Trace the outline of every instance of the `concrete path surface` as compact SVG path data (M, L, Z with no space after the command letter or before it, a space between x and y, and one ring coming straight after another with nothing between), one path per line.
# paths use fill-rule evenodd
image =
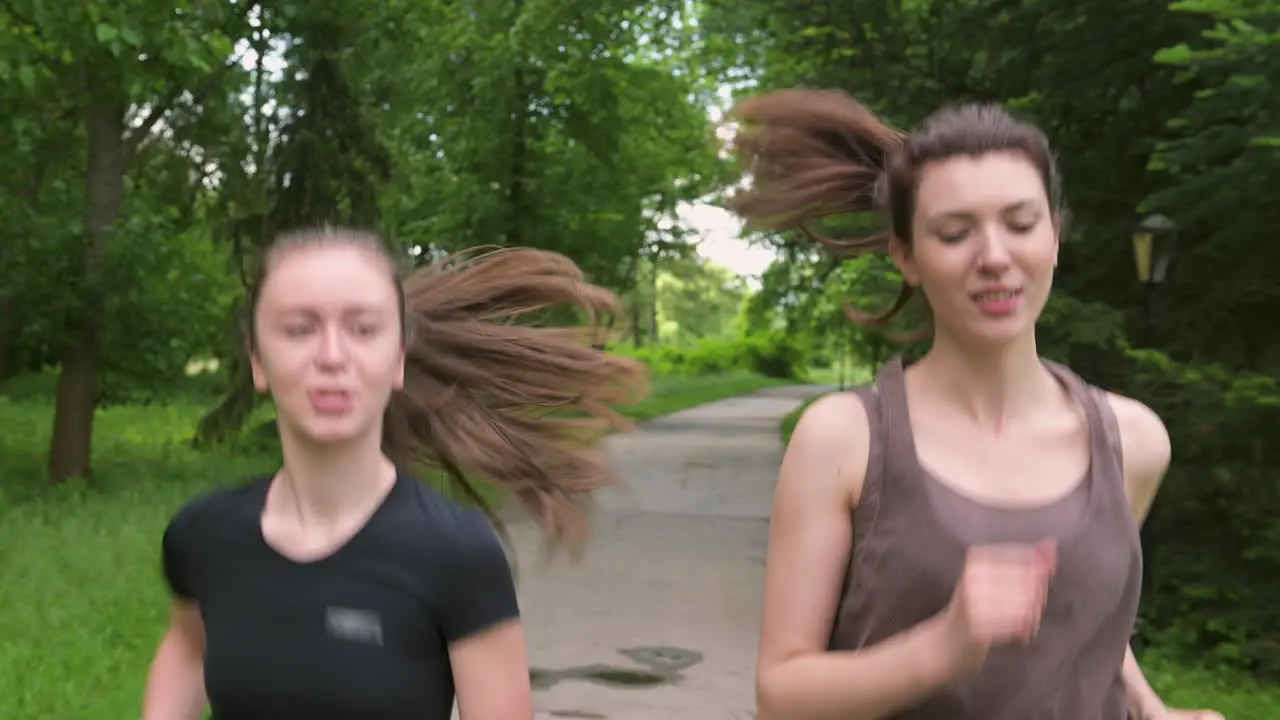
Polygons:
M775 388L691 409L643 425L636 433L610 437L607 450L623 472L629 487L604 494L595 523L595 534L584 558L576 564L562 557L547 563L535 527L526 519L513 520L511 528L519 566L519 586L539 720L575 718L602 720L741 720L754 717L754 669L768 519L782 449L777 426L781 418L807 398L831 389L817 386Z

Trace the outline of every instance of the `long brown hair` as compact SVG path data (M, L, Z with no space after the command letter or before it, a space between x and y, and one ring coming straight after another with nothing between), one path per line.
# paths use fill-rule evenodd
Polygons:
M297 230L278 236L265 252L249 297L251 318L263 283L275 257L289 248L336 243L354 245L374 251L386 262L400 298L406 362L404 389L394 394L384 417L383 446L389 458L402 467L419 463L440 468L465 495L485 509L501 531L503 527L468 480L468 475L480 477L519 499L540 522L551 542L580 549L588 528L587 506L593 491L619 482L615 471L596 454L595 445L607 433L630 425L612 406L639 401L647 390L647 371L640 362L598 350L608 318L623 313L620 301L612 292L590 283L571 259L552 252L522 248L476 248L442 258L401 278L395 258L379 235L346 227ZM582 325L540 326L537 319L570 309L580 311L586 321Z
M892 237L910 246L917 187L921 169L927 164L962 155L976 156L999 151L1021 152L1037 169L1059 226L1065 226L1066 212L1057 165L1045 134L1035 125L1016 119L995 104L968 104L948 107L934 113L908 134L883 122L863 104L841 91L786 89L747 99L735 107L732 114L742 122L734 141L736 152L753 184L728 203L753 229L800 230L808 239L841 258L888 250ZM821 232L817 223L832 217L872 213L887 221L887 231L840 237ZM904 282L892 307L881 315L865 315L846 308L849 317L860 324L883 325L906 305L914 290Z

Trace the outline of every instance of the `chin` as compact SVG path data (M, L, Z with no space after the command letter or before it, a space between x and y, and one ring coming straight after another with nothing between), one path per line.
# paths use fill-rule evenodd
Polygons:
M368 428L366 423L361 422L354 415L340 418L310 418L298 428L300 435L308 441L317 444L344 444L358 439L367 434Z
M954 337L967 345L990 349L997 349L1008 346L1013 346L1025 341L1028 336L1034 336L1034 324L1026 322L1020 318L1008 318L1001 320L984 320L971 324L959 332L954 333Z

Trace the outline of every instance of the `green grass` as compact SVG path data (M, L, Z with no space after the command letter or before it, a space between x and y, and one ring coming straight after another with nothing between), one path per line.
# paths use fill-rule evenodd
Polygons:
M791 412L784 416L780 422L780 432L784 445L789 443L792 435L800 418L810 405L819 398L810 398L802 403Z
M795 381L772 379L749 373L725 373L727 374L698 377L659 377L654 380L650 395L637 405L619 409L628 417L639 422L666 415L688 408L726 398L738 396L767 387L795 384Z
M821 384L837 386L843 381L845 387L852 387L869 382L874 374L873 369L859 366L846 365L843 370L838 366L834 366L822 368L810 368L804 372L805 381L814 384Z
M52 410L47 402L12 402L0 396L0 718L30 720L113 720L137 717L147 667L164 628L167 600L159 574L159 539L169 517L185 501L201 491L273 470L279 459L271 454L199 454L186 443L206 406L188 401L165 406L108 408L99 414L94 440L95 476L92 483L73 483L51 490L42 481ZM643 420L780 383L746 373L721 376L655 379L652 396L637 406L623 409L632 418Z
M1208 667L1189 667L1160 652L1159 648L1153 648L1144 653L1141 664L1148 679L1168 706L1177 708L1194 709L1202 708L1216 710L1230 720L1267 720L1280 717L1280 688L1263 685L1249 676ZM800 417L808 406L818 398L812 398L781 419L780 430L784 443L788 443Z

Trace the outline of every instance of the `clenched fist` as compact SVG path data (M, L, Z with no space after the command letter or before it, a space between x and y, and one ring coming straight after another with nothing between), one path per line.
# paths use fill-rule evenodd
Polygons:
M965 566L948 607L944 612L945 624L967 671L973 672L981 667L991 647L1007 644L1030 642L1036 634L1047 597L1050 580L1056 568L1056 545L1050 541L1034 545L989 545L972 547L967 554Z

